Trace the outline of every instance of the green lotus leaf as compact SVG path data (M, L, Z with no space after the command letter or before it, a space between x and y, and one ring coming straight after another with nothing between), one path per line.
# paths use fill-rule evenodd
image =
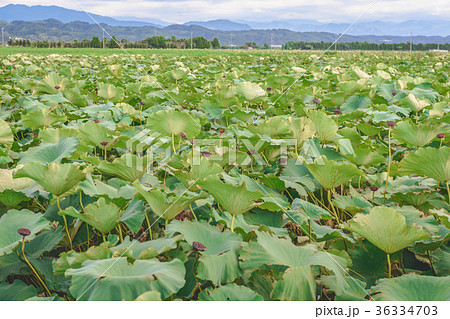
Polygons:
M450 284L450 276L444 277L438 277L422 276L410 273L393 279L381 279L375 287L370 290L377 294L373 296L375 300L382 301L450 301L450 291L448 288Z
M399 172L403 175L416 175L429 177L441 182L445 183L450 181L450 147L445 146L438 149L429 147L420 149L414 153L407 154L400 164Z
M76 137L79 132L77 129L71 128L48 128L39 132L39 138L41 142L52 143L57 143L63 136L68 137Z
M310 119L306 117L296 118L289 117L286 122L290 131L291 131L293 138L296 139L298 147L306 140L312 137L316 131L315 125Z
M428 100L424 100L417 98L414 94L410 93L408 96L401 100L401 105L405 107L410 109L414 112L417 113L427 106L431 104Z
M352 195L350 196L344 196L337 194L334 195L333 203L338 207L342 209L350 212L353 214L359 213L361 212L368 213L369 211L373 206L370 202L363 197L359 196Z
M235 216L242 214L257 206L256 201L263 197L263 193L259 191L249 191L244 181L240 186L235 186L223 183L218 176L213 175L198 183L211 194L222 207L232 215Z
M190 164L190 168L188 172L184 170L173 170L173 173L177 178L185 187L189 187L192 190L198 189L198 185L191 185L196 181L202 181L207 177L211 175L215 175L223 172L223 168L215 162L211 161L204 157L199 158L199 163Z
M136 297L135 301L162 301L160 292L156 291L149 291L142 294L137 298Z
M266 93L265 90L260 87L257 83L247 82L242 82L238 84L237 89L237 93L241 94L250 102L257 101L255 100L260 100L266 97Z
M64 90L69 84L70 86L70 82L68 79L64 78L59 75L55 73L48 74L45 78L38 82L37 87L36 86L37 91L41 93L52 94L57 94L60 90Z
M365 282L352 277L346 276L345 279L349 287L343 293L337 294L335 300L338 301L362 301L367 300L363 298L367 295L366 289L365 291L366 284ZM323 276L320 280L320 284L326 286L330 290L334 292L342 290L339 287L335 276Z
M141 179L147 170L147 157L138 157L134 154L126 153L119 158L115 158L112 162L101 161L97 167L98 170L104 174L117 177L123 180L128 181L135 181Z
M342 104L341 109L344 114L346 113L350 113L360 108L365 108L372 104L370 97L358 94L355 94L351 96Z
M81 214L72 206L58 213L60 215L65 215L80 219L99 231L104 235L114 229L120 222L120 218L123 212L117 206L112 203L106 203L105 198L100 198L97 202L89 204L85 208L85 213Z
M344 155L345 159L346 158L352 163L359 166L370 167L375 167L382 163L386 162L386 158L377 152L372 150L369 146L365 145L360 145L354 148L354 154Z
M99 85L98 92L98 96L106 100L110 101L114 103L117 103L122 101L124 97L124 91L122 88L114 86L113 84L105 83L100 83Z
M440 276L449 276L450 274L450 247L448 246L442 245L441 248L434 252L432 256L433 263L434 269L437 275Z
M31 285L27 285L23 282L18 279L11 284L4 282L0 283L0 301L23 301L29 298L37 296L38 294L35 287Z
M67 121L67 117L64 115L55 113L49 108L43 108L38 110L28 113L22 116L22 121L23 125L30 128L34 130L50 127L53 123L63 122Z
M6 206L7 207L15 207L22 202L25 201L29 200L30 198L23 193L21 192L17 192L10 189L8 189L1 192L0 193L0 202Z
M338 163L332 160L328 160L325 156L323 156L315 160L313 164L305 164L310 172L319 183L325 188L330 190L335 188L348 182L355 177L364 176L364 172L353 164L347 163L338 164Z
M248 287L236 285L237 284L229 284L213 289L209 288L202 291L199 295L199 300L204 301L262 301L263 297L259 295Z
M181 69L176 69L168 72L168 77L175 82L176 82L187 77L188 73L185 71Z
M290 134L289 129L285 120L280 117L276 116L263 122L256 127L248 127L249 131L253 133L262 135L267 135L273 138L281 138L288 137Z
M2 119L0 119L0 145L3 145L9 148L11 147L14 140L14 137L10 127L9 126L7 122L6 122Z
M165 136L173 137L177 140L181 139L180 134L182 131L185 134L187 139L193 139L201 132L201 127L197 120L192 116L187 113L171 109L173 110L169 110L159 111L153 114L148 117L147 126L150 130L157 132Z
M136 260L133 264L129 264L126 257L100 260L86 260L79 269L70 269L66 271L66 276L72 276L72 284L69 290L77 300L100 300L111 301L134 300L144 293L150 291L157 291L161 294L161 298L164 299L181 289L185 283L184 277L186 272L184 265L180 260L176 259L169 262L161 262L155 259L145 260Z
M315 280L314 275L311 270L310 266L297 266L288 268L284 273L282 280L275 283L270 297L284 301L311 301L315 300L316 283Z
M300 295L309 300L314 299L314 294L310 293L315 291L315 282L310 280L308 271L302 267L314 265L320 265L326 267L334 272L338 280L340 288L344 290L348 287L344 280L344 275L347 262L344 258L324 252L317 251L317 247L312 245L302 246L295 246L290 240L274 237L267 233L257 231L257 242L252 242L248 243L248 247L243 246L241 250L240 257L242 261L240 265L243 270L254 270L263 265L278 265L287 266L293 269L285 277L285 283L280 284L294 294L292 296L284 294L282 299L291 300ZM306 290L297 291L293 283L289 283L290 280L299 280L299 285ZM282 292L277 292L277 296L281 296ZM310 268L309 272L313 272Z
M82 143L93 146L100 146L102 142L110 140L110 133L108 129L100 124L92 121L88 121L83 127L81 127L77 136Z
M293 210L297 210L301 211L307 218L315 220L316 219L320 220L321 219L331 219L331 215L330 212L312 203L311 203L299 198L295 198L291 205L292 209Z
M233 282L241 273L238 264L238 259L237 252L242 241L240 236L228 230L221 232L216 228L203 221L199 222L182 221L184 222L174 221L168 225L166 230L167 234L171 235L180 233L190 246L195 242L201 242L208 250L203 251L199 259L198 270L198 278L212 281L216 286L226 282Z
M122 257L126 250L126 256L132 256L136 259L149 259L155 257L160 254L177 248L177 243L180 239L180 236L168 237L164 237L153 240L142 242L135 240L131 241L128 236L124 238L122 243L110 249L113 253L113 257ZM151 256L149 255L149 251L153 255Z
M121 216L121 221L125 223L130 230L134 233L137 233L141 227L146 214L144 203L140 199L134 198L129 202L125 212Z
M0 192L7 190L19 191L24 189L31 185L33 182L33 180L28 178L15 178L14 179L13 174L24 165L18 165L16 168L12 169L0 169Z
M307 114L314 124L316 130L318 134L319 138L322 143L325 143L336 138L338 128L335 122L332 118L328 117L327 114L322 111L316 110L310 110Z
M411 123L410 121L402 121L395 126L393 133L393 137L399 141L408 144L409 146L422 147L426 145L432 141L439 133L446 133L449 131L443 125L439 125L419 124L416 125Z
M31 240L35 237L37 233L45 229L50 229L50 222L43 218L41 213L36 213L25 209L20 211L16 210L10 210L0 218L0 256L11 253L16 246L22 241L22 236L17 231L18 229L23 228L29 229L32 233L27 238L27 240Z
M42 143L38 146L34 148L29 149L25 152L20 155L20 159L19 164L24 164L35 161L40 162L45 164L49 163L60 162L64 158L69 158L76 151L78 143L78 139L74 137L69 138L64 136L56 143Z
M366 238L370 242L388 254L394 253L416 242L430 237L427 233L422 230L422 227L416 226L410 226L406 224L405 217L394 209L387 207L378 206L371 209L369 215L359 214L345 224L344 228Z
M75 105L79 107L84 107L89 105L88 100L85 95L84 95L77 89L67 89L63 91L63 93L64 97L70 102Z
M26 177L35 181L43 187L47 191L58 197L64 194L72 189L82 181L85 179L85 173L79 169L77 165L66 163L67 164L55 163L45 165L39 162L30 162L20 169L14 174L14 178Z
M136 188L137 192L146 200L154 213L158 216L165 219L167 221L171 220L184 210L189 205L197 200L205 198L205 194L200 194L200 195L193 193L185 195L183 193L179 194L173 193L167 193L160 189L153 189L149 191L145 190L137 180L132 185Z

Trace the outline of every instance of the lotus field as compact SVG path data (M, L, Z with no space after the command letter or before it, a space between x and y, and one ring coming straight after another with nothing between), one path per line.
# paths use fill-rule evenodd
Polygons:
M75 51L46 55L10 52L0 55L0 300L191 300L210 301L233 300L352 300L424 300L450 300L449 198L450 164L450 67L448 55L371 53L272 52L194 53L187 51L141 51L128 54L93 55Z

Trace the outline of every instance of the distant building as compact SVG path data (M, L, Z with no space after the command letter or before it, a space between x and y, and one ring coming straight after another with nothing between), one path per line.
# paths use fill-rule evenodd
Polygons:
M282 45L270 45L270 48L273 49L282 49Z
M434 52L445 53L450 52L447 50L435 49L431 49L433 50L430 50L430 52Z

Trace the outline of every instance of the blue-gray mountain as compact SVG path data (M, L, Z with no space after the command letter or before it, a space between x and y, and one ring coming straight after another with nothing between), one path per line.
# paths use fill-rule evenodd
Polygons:
M249 41L261 46L266 43L283 44L289 41L322 42L333 42L336 34L325 32L298 32L280 29L276 30L261 30L227 31L213 30L195 25L190 26L184 25L172 25L162 28L151 26L110 26L102 24L109 34L120 40L137 41L158 35L168 38L174 36L178 38L189 38L191 34L195 37L202 37L212 41L216 36L222 45L242 45ZM63 41L69 42L76 40L90 39L94 36L102 37L102 30L98 25L80 21L64 23L54 19L49 19L42 21L14 21L10 23L0 21L0 27L5 27L5 38L16 37L35 41L40 40ZM360 36L344 35L339 42L358 42L381 43L385 42L402 43L408 42L411 38L403 36ZM437 36L414 36L413 43L450 43L450 36L445 37Z
M308 19L286 20L279 20L259 22L243 20L230 21L230 20L219 19L208 21L190 21L185 23L185 25L198 25L212 30L229 31L247 31L253 29L282 29L301 32L318 32L341 33L345 32L351 24L347 23L323 23L313 20ZM420 20L399 22L400 23L381 21L360 21L346 33L351 35L408 36L411 32L415 35L442 36L446 36L450 35L450 20L440 20L421 18ZM56 6L31 6L10 4L0 8L0 20L11 22L15 20L30 21L52 19L56 19L65 23L79 21L93 23L92 19L85 12L63 8ZM112 18L94 14L90 14L97 22L107 24L113 26L153 26L164 27L173 24L159 19L130 17Z

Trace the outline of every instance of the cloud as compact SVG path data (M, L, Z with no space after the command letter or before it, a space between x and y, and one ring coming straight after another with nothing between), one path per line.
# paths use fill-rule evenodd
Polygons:
M128 0L49 0L45 1L35 0L13 1L13 3L32 5L57 5L76 10L81 10L76 1L87 11L97 14L114 17L120 17L157 18L163 20L182 23L191 20L231 19L236 20L242 19L256 21L291 19L297 19L318 20L324 22L351 22L367 9L373 1L361 0L346 1L342 0L285 0L281 1L271 0L173 0L166 1L150 0L140 0L136 1ZM379 0L368 13L363 16L362 20L374 20L401 21L410 19L427 20L432 18L449 19L450 15L450 7L447 0ZM7 5L9 1L0 0L0 5Z

